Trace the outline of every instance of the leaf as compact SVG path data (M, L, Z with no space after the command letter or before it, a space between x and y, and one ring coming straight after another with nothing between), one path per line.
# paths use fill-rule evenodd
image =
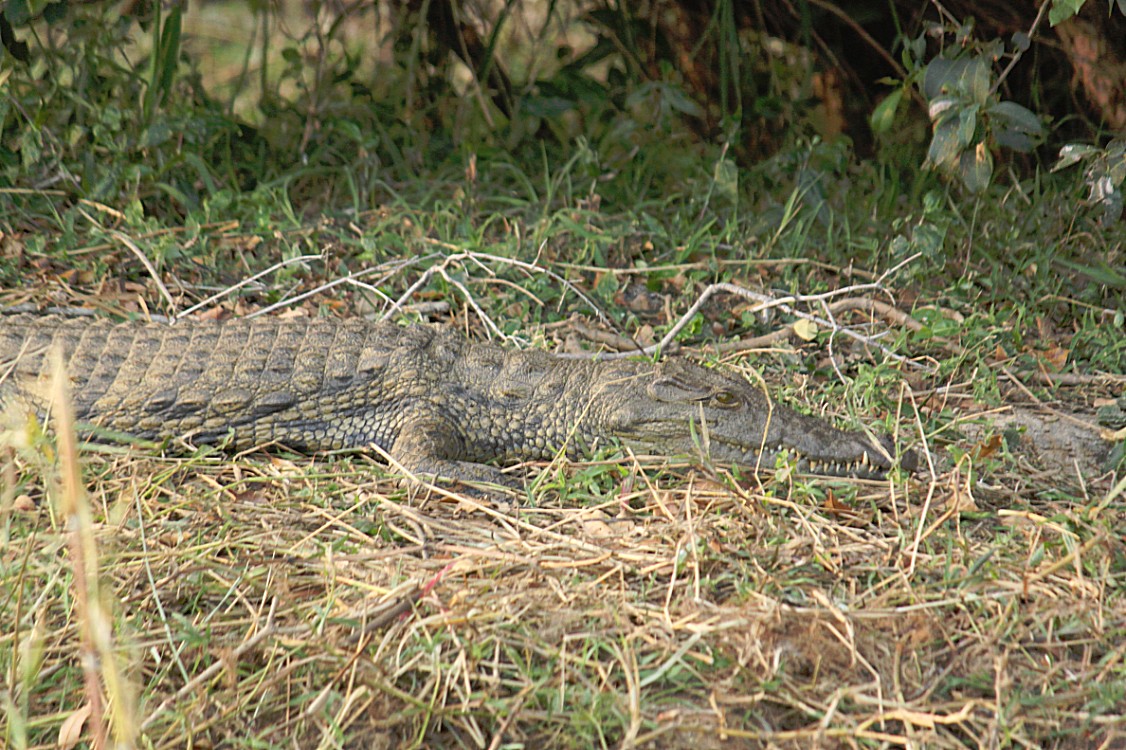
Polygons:
M8 18L3 9L0 9L0 45L9 52L13 58L25 63L30 62L30 53L28 44L17 39ZM11 72L10 68L0 73L4 80L0 80L1 86Z
M805 341L811 341L815 339L818 329L815 323L807 319L802 318L796 321L793 325L793 331L798 337Z
M1048 367L1049 371L1056 372L1060 372L1067 364L1069 354L1069 350L1053 344L1042 355L1041 359Z
M973 494L967 485L961 484L951 492L945 509L950 512L965 513L975 513L981 509L977 504Z
M978 104L984 104L988 97L991 84L991 69L983 57L964 57L952 60L939 57L927 64L923 78L923 92L927 99L931 100L944 95L958 95Z
M982 44L980 46L978 54L991 62L997 62L1005 53L1005 47L1003 42L998 38Z
M669 105L675 110L683 114L693 117L703 117L704 113L703 109L680 87L671 87L668 97Z
M1060 149L1059 156L1056 164L1051 167L1051 173L1072 165L1100 151L1097 147L1087 144L1068 144Z
M1017 151L1022 153L1026 153L1032 150L1034 142L1029 136L1024 133L1008 129L1001 129L995 133L995 138L997 145Z
M973 101L979 105L984 105L988 98L991 89L992 73L991 68L984 58L975 57L967 68L967 89Z
M69 10L69 4L68 0L63 0L59 2L52 2L45 6L43 10L43 19L49 26L66 20Z
M1009 128L1040 137L1043 132L1043 126L1039 117L1023 106L1011 101L1002 101L990 106L987 111L990 115L1003 121Z
M1051 8L1049 9L1048 18L1050 25L1053 27L1066 20L1079 12L1085 1L1086 0L1052 0Z
M937 57L929 62L925 67L922 82L923 95L929 100L933 100L944 94L951 93L945 88L948 82L952 77L951 70L953 62L941 57Z
M178 4L170 9L163 25L160 41L161 45L159 62L160 66L159 77L157 81L161 95L161 100L166 99L171 89L178 68L182 27L182 18L183 6Z
M994 434L985 441L977 445L970 451L975 460L980 460L991 456L999 451L1002 446L1002 438L1000 434Z
M1126 274L1112 267L1104 261L1099 261L1097 265L1089 265L1062 258L1055 258L1053 262L1076 272L1083 274L1098 284L1105 285L1117 289L1126 289Z
M952 97L947 97L943 96L932 99L928 107L928 116L931 121L937 123L949 118L953 115L954 107L958 104L958 100Z
M931 258L939 257L944 246L946 233L946 228L930 222L925 222L915 227L912 233L911 246L912 251L923 253L924 257Z
M25 692L29 692L40 681L45 651L45 629L42 616L36 618L31 628L21 640L18 649L20 673L20 683ZM34 505L29 509L24 503L24 511L35 510ZM17 507L18 503L14 503L12 507Z
M1108 165L1106 169L1106 173L1116 185L1122 184L1126 177L1126 152L1123 148L1124 144L1120 141L1116 142L1112 142L1105 150L1105 155Z
M917 62L922 60L926 52L927 40L925 34L920 34L919 36L905 43L903 53L903 61L906 68L913 69L917 66Z
M1043 124L1038 116L1023 106L1010 101L1001 101L990 106L987 111L993 121L995 136L998 144L1023 152L1030 151L1035 144L1043 138L1044 132Z
M739 180L738 169L735 162L728 158L724 158L716 162L713 172L713 176L716 194L724 199L733 206L737 205L739 196L738 187Z
M520 99L522 112L530 117L541 118L550 118L559 116L575 109L575 102L562 97L548 96L526 95Z
M969 17L962 23L957 25L954 31L956 43L961 47L967 46L973 39L973 35L975 24L975 18Z
M32 12L27 1L28 0L8 0L2 9L3 15L7 22L14 26L22 26L28 24L32 16Z
M977 125L977 115L980 108L976 105L970 105L958 112L958 127L957 136L960 149L967 147L973 143Z
M1115 200L1116 188L1109 175L1104 175L1095 180L1090 183L1090 193L1087 200L1098 203L1104 203Z
M838 517L845 521L852 521L857 520L860 516L856 509L839 500L830 489L826 494L826 498L821 507L824 512Z
M973 150L967 150L961 154L958 168L961 179L971 193L979 193L987 187L991 179L993 168L993 159L991 154L984 142L979 142Z
M889 93L875 108L870 116L870 125L873 132L878 135L883 135L890 132L895 120L896 113L904 92L904 88L900 87Z
M952 119L935 124L933 137L929 148L926 163L940 168L953 163L958 157L962 149L958 136L958 122Z
M57 741L57 747L61 750L69 750L77 745L81 738L84 726L91 713L91 706L88 702L68 716L61 724Z
M1010 101L1002 101L994 104L988 108L987 112L993 120L994 131L997 144L1023 152L1029 152L1038 140L1043 139L1044 129L1039 117L1025 107Z

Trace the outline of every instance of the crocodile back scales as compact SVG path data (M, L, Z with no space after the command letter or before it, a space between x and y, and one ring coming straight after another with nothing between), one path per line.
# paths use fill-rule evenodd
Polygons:
M180 434L203 444L230 439L237 448L276 441L304 451L358 447L374 441L387 449L394 440L395 422L412 396L434 394L425 383L437 379L436 365L458 354L460 339L452 337L436 342L435 329L353 321L264 319L163 325L20 316L0 324L0 359L16 362L0 387L0 399L8 401L17 396L39 412L46 411L45 385L50 374L52 348L62 351L77 420L151 440ZM418 368L413 379L406 379L407 362L432 346L435 356L428 368ZM397 378L386 371L392 362L400 369Z
M277 443L300 450L319 451L378 445L410 471L493 480L498 477L483 462L582 456L602 441L616 439L641 454L688 455L754 467L769 466L784 451L800 456L804 467L833 474L876 475L890 467L895 448L887 439L877 441L776 404L759 387L685 361L590 361L561 359L538 350L522 351L469 341L452 329L350 320L267 318L221 322L184 321L174 325L17 316L0 320L0 406L47 414L51 351L60 350L79 422L152 440L180 436L197 443L225 443L235 449ZM907 453L903 465L912 466L916 458Z

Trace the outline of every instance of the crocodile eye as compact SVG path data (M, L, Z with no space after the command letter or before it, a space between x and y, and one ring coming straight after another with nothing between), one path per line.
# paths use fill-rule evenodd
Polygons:
M728 407L738 406L741 402L738 395L730 391L719 391L714 396L714 400L719 406Z

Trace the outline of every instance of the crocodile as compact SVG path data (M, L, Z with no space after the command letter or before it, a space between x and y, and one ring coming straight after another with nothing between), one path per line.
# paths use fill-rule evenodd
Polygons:
M614 441L638 454L676 456L755 469L774 469L783 452L804 472L876 479L897 464L912 471L918 461L912 452L898 453L892 440L843 430L774 402L762 389L748 382L675 357L662 361L565 359L540 350L519 350L470 340L450 327L345 319L236 319L223 322L181 321L174 325L23 315L0 319L0 407L45 416L53 350L60 350L69 379L76 419L96 436L98 428L154 441L180 437L194 444L217 444L232 450L276 444L308 453L374 447L410 475L515 487L518 481L497 467L520 461L578 458Z

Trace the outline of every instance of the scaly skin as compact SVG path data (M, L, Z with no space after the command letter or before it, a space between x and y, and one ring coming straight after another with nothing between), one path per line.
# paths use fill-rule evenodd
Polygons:
M467 340L449 329L361 321L256 319L164 325L18 316L0 320L0 405L44 414L48 409L43 397L52 348L61 346L79 422L148 439L180 436L199 444L223 442L234 450L275 442L306 452L379 446L413 474L511 485L513 480L485 463L554 458L559 452L575 459L613 438L640 454L694 457L747 468L772 467L780 450L800 457L799 468L821 473L867 477L879 476L892 466L895 449L888 439L875 444L862 434L844 431L775 403L751 384L675 358L659 363L620 360L603 362L561 359L540 351L519 351ZM905 468L914 469L915 455L906 452L898 459Z

